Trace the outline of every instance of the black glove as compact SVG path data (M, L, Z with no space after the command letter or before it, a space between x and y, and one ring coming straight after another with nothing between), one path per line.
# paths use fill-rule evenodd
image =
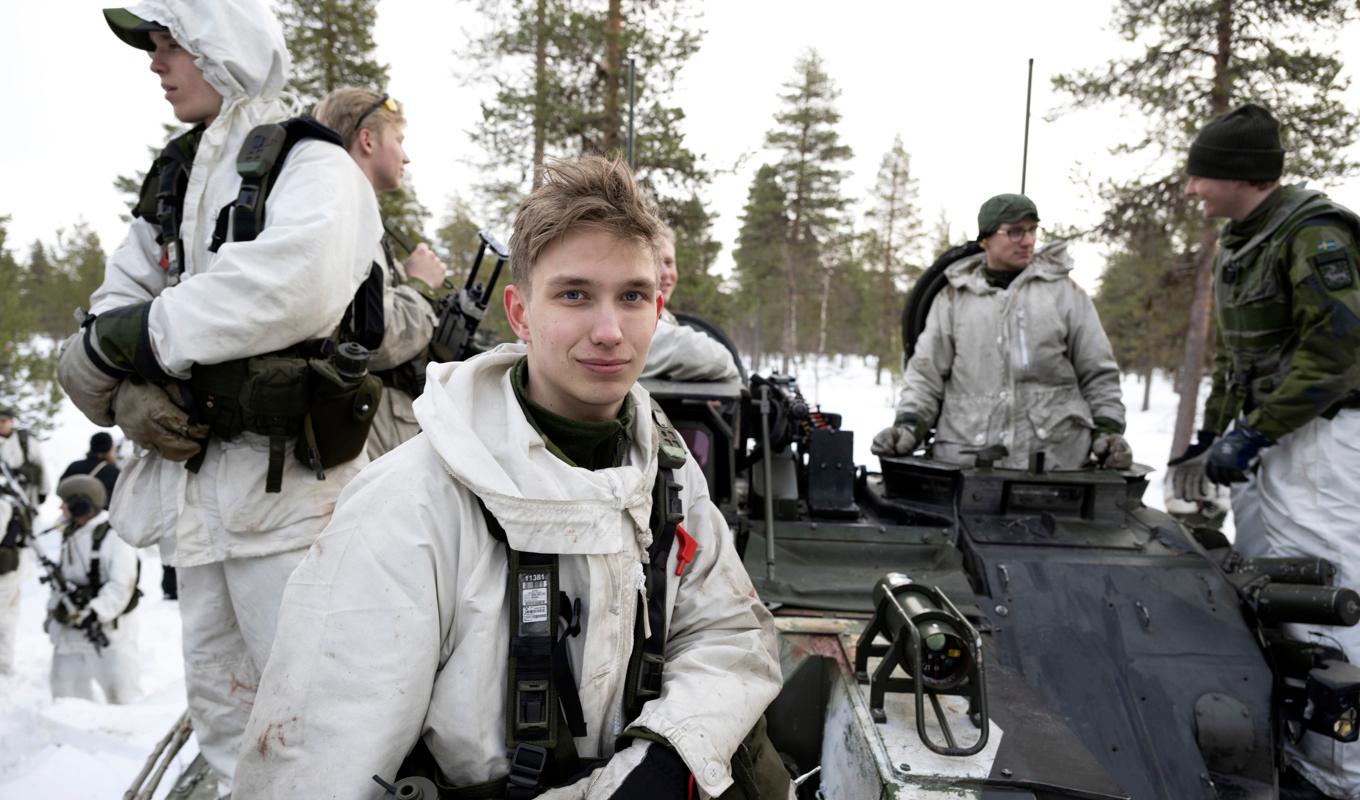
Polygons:
M1244 482L1248 479L1246 474L1262 449L1273 445L1274 441L1246 425L1245 420L1239 419L1234 429L1213 446L1209 454L1205 470L1209 480L1216 484L1223 485Z
M610 796L610 800L687 800L691 777L689 768L674 749L654 742L644 757Z

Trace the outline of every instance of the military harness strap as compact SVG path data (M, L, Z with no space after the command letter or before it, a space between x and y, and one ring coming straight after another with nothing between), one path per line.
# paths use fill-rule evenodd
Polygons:
M88 595L80 606L85 606L100 592L104 584L101 564L100 549L111 528L109 521L105 521L96 527L92 533L91 559L88 570ZM139 587L141 571L141 560L137 558L136 570L133 583L134 591L127 604L110 623L111 627L116 628L118 620L136 608L143 594Z
M596 765L592 760L579 758L573 738L588 734L576 681L571 669L567 638L580 632L580 603L559 590L558 555L520 552L511 547L503 527L478 496L489 534L505 546L507 554L507 597L511 624L507 675L506 740L510 763L507 778L471 786L452 788L421 740L402 766L401 775L416 774L432 778L443 798L504 798L508 800L532 800L548 788L570 784ZM647 604L639 604L634 627L634 642L624 686L624 711L627 722L636 718L645 702L661 695L666 640L667 572L670 552L676 547L677 575L694 559L697 544L681 527L684 511L675 471L683 467L688 456L684 443L654 400L652 410L659 446L650 528L652 537L644 567Z

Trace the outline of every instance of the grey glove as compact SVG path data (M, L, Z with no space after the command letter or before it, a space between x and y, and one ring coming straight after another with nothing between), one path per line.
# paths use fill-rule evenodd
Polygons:
M78 409L97 426L108 427L114 424L113 409L113 396L120 380L98 368L85 349L83 329L65 341L62 347L57 373L59 383Z
M1100 468L1119 470L1129 469L1133 462L1131 447L1126 439L1119 433L1108 432L1099 434L1093 440L1090 451Z
M164 458L178 462L186 461L201 450L200 440L206 439L210 433L208 427L201 424L191 424L187 413L173 401L165 389L151 384L124 381L116 392L113 401L114 421L123 431L125 435L140 446L154 450Z
M1173 498L1188 503L1198 503L1202 501L1218 502L1220 495L1219 489L1208 480L1206 469L1211 446L1216 437L1211 431L1201 430L1197 436L1197 441L1188 446L1182 454L1168 462L1167 482L1171 485Z
M915 449L918 442L914 430L908 427L895 425L884 429L875 436L871 445L871 451L874 455L883 456L910 455Z

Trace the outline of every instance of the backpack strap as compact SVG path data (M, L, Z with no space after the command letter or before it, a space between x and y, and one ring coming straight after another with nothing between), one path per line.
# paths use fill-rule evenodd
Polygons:
M681 438L653 398L652 415L658 442L658 472L653 488L652 511L650 525L653 536L644 570L647 604L639 607L635 626L634 641L625 684L624 709L627 721L636 718L644 704L660 695L664 668L666 639L667 573L670 553L679 537L683 545L677 556L677 569L682 570L693 557L694 541L682 528L684 511L680 493L683 487L675 479L675 471L684 466L687 451Z
M269 123L255 127L246 136L237 157L237 172L242 178L237 198L220 210L209 251L216 252L227 239L228 228L233 242L253 241L264 227L267 198L282 169L288 155L296 144L306 139L315 139L332 143L343 148L343 140L336 132L307 116L298 116L276 123Z
M106 520L96 527L92 533L91 559L88 572L89 579L88 588L88 598L93 599L101 591L104 582L101 573L101 565L100 552L103 543L111 527L110 522ZM139 586L141 571L140 557L137 557L136 575L134 579L134 591L128 603L109 624L111 628L117 628L118 620L137 607L142 593Z
M185 133L170 140L153 163L145 178L133 216L144 219L158 229L157 242L162 248L159 266L167 272L170 286L178 283L184 268L183 247L180 235L184 195L196 150L205 126L200 124Z
M510 752L510 769L504 793L505 800L530 800L558 780L576 773L581 766L573 738L588 734L578 690L569 660L567 638L580 633L580 600L573 601L558 588L558 555L521 552L511 547L503 527L478 496L478 501L491 537L505 546L507 555L507 601L510 608L510 633L506 695L506 745Z

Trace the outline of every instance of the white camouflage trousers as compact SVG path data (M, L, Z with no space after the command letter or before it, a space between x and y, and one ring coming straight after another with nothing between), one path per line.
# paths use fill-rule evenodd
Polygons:
M50 673L51 692L54 698L71 697L89 700L98 700L92 688L97 685L103 693L104 701L111 704L128 704L140 698L139 677L141 668L135 632L133 636L116 639L98 654L92 652L54 652Z
M1253 480L1233 487L1232 498L1237 550L1247 557L1323 557L1337 567L1335 585L1360 590L1360 410L1343 410L1332 420L1316 419L1288 435L1262 453L1260 468ZM1288 757L1301 774L1331 797L1360 800L1360 742L1345 744L1309 732L1298 745L1287 746ZM1287 630L1291 636L1340 648L1352 663L1360 663L1360 626L1348 628L1312 625L1288 625Z
M189 713L200 750L218 776L220 793L230 786L261 673L273 641L283 590L291 573L307 552L306 548L268 556L237 559L177 569Z
M20 590L23 571L22 562L20 568L0 576L0 674L12 673L15 657L15 642L19 612Z

